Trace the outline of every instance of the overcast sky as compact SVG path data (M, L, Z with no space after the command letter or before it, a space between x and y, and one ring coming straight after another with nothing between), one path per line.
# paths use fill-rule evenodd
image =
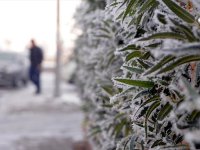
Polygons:
M5 49L10 43L10 49L17 51L24 51L25 47L28 45L31 38L35 38L39 44L40 44L48 51L46 55L54 55L55 51L56 19L56 0L0 0L0 47ZM72 32L72 28L74 23L73 16L75 11L77 7L80 3L80 0L61 0L61 27L62 35L66 49L72 46L72 41L75 36Z

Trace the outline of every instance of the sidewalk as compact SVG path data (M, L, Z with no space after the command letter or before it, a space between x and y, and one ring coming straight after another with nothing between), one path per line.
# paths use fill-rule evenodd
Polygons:
M73 150L74 142L83 140L83 136L81 124L83 119L83 115L80 109L80 100L76 92L76 88L72 85L62 84L62 97L55 99L53 96L53 74L49 73L45 73L42 78L43 84L43 91L42 95L34 95L34 87L30 85L25 88L20 88L16 90L10 89L0 89L0 150Z

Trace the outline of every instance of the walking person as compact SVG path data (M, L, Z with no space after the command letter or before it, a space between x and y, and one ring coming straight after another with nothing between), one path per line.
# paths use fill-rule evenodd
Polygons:
M34 93L39 94L41 93L41 84L40 77L42 64L43 58L43 53L42 49L38 46L36 44L35 40L32 39L31 41L30 54L30 68L29 73L30 79L36 87L36 92Z

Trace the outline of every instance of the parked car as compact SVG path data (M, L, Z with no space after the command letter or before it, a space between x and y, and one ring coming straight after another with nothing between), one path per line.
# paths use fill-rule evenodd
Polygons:
M13 52L0 52L0 85L4 85L9 86L16 87L23 84L24 85L26 85L28 81L29 77L28 74L29 62L27 58L27 57L21 54Z

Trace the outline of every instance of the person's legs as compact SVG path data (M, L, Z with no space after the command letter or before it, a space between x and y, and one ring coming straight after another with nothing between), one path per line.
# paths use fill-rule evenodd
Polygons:
M35 84L37 88L36 92L37 94L41 93L41 89L40 78L40 71L37 67L36 69L35 72L36 70L35 75Z
M34 67L31 66L29 69L29 77L31 82L34 83Z
M40 70L36 67L32 67L34 66L30 67L30 73L29 71L30 79L34 84L36 87L36 94L39 94L41 92L40 77Z

